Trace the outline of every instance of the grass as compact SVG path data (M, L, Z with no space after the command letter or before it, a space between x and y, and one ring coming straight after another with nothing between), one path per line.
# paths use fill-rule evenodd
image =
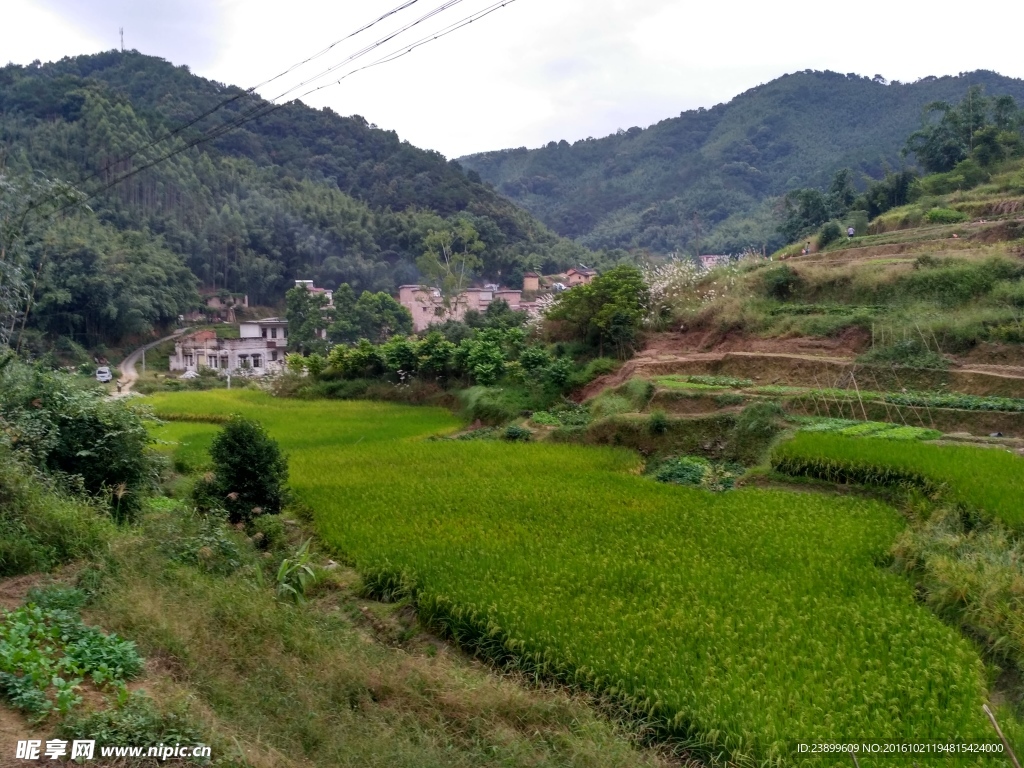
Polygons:
M278 401L251 391L154 397L157 412L246 412L261 420L289 453L293 486L314 510L321 534L356 566L376 595L414 596L423 618L465 646L495 661L611 696L665 734L673 736L707 759L782 761L794 739L941 738L987 739L990 734L979 708L986 697L986 672L973 646L915 602L910 584L877 566L903 525L895 510L868 500L753 490L721 495L657 484L636 476L640 462L627 451L544 444L429 442L411 439L456 427L444 412L360 403Z
M357 768L571 768L667 766L655 752L638 750L633 741L593 712L585 701L554 690L530 689L515 679L495 677L420 632L408 606L378 606L356 598L357 578L348 570L320 571L320 584L304 606L275 598L273 574L278 560L260 552L234 528L188 515L180 505L164 500L144 513L139 530L117 542L105 565L103 587L88 610L92 619L131 638L177 681L161 698L191 702L190 712L201 722L218 764L273 768L319 765ZM93 716L81 732L124 733ZM144 724L151 718L144 712L131 718ZM231 550L224 558L209 549ZM136 737L126 743L156 743Z
M787 474L812 476L834 481L887 485L910 483L932 491L943 490L955 500L1003 521L1007 525L1018 530L1024 527L1024 458L1000 449L984 449L965 446L939 446L910 441L898 442L869 439L855 439L831 434L802 432L776 449L773 459L774 468Z
M45 485L33 469L17 459L10 450L0 445L0 577L50 569L74 559L98 553L106 544L115 529L109 519L99 508L81 500L71 498Z

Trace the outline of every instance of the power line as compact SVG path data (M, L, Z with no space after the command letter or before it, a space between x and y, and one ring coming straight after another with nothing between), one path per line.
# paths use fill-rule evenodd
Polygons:
M316 75L297 84L280 94L267 101L276 102L293 92L317 80L380 47L407 31L427 21L448 9L461 3L465 0L447 0L439 6L422 16L358 51L347 58Z
M47 218L74 207L82 205L130 178L196 146L213 140L254 120L277 111L288 104L276 104L269 102L254 108L238 118L213 129L149 163L139 167L110 182L82 199L61 207L48 214ZM447 36L480 19L516 2L516 0L500 0L482 11L470 15L431 35L366 65L357 68L347 73L336 81L316 87L299 96L297 100L328 87L341 83L345 79L359 72L402 58L418 48ZM379 46L370 46L366 52L374 49Z
M108 163L103 167L77 182L83 184L102 175L111 168L126 162L140 153L174 137L224 108L287 75L299 68L325 55L336 47L417 3L420 0L406 0L401 4L354 31L332 43L317 53L291 66L274 76L258 84L225 99L194 118L133 150L129 153ZM122 42L121 50L123 54L123 28L121 28Z

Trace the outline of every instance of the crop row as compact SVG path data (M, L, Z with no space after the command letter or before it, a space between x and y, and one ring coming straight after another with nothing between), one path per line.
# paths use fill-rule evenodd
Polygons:
M855 439L835 434L802 432L775 450L771 463L777 470L795 476L811 476L831 481L884 485L910 483L931 492L943 491L953 500L998 518L1011 527L1024 527L1024 459L1005 450L977 448L966 446L944 446L913 442L898 442L870 439Z
M424 621L483 656L610 696L710 761L787 763L792 742L858 738L989 740L990 734L980 708L986 694L984 666L972 645L916 603L905 579L876 567L903 524L895 510L867 500L749 489L721 495L657 484L636 475L638 459L626 451L568 446L409 440L455 426L442 413L360 403L284 402L250 393L164 397L157 410L226 410L257 414L290 454L293 485L316 511L319 530L364 574L368 586L379 595L413 595Z

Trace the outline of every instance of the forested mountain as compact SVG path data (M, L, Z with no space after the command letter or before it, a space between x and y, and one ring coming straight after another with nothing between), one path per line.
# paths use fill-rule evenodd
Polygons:
M419 278L415 264L428 231L445 229L453 217L470 223L483 243L481 276L513 283L528 269L565 267L585 257L582 247L561 238L441 154L419 149L357 116L346 117L293 102L208 142L187 146L208 131L230 123L266 103L241 89L205 80L160 59L133 52L112 52L0 69L0 198L5 210L16 219L21 189L21 207L30 206L40 183L64 182L89 196L89 208L36 221L24 245L27 282L35 286L27 327L66 334L85 346L144 331L172 319L195 303L197 286L248 293L252 302L278 303L293 277L311 278L330 289L345 281L358 291L388 291ZM96 296L95 283L111 276L114 263L121 272L150 275L144 286L127 279L121 294ZM166 141L148 145L232 97L233 102ZM182 152L105 190L108 184L176 149Z
M726 104L686 112L645 129L634 127L605 138L555 142L534 150L523 148L478 154L459 160L557 232L591 248L647 248L657 252L737 252L747 247L780 246L778 196L798 187L825 187L838 169L851 167L859 185L907 162L900 154L910 134L920 127L924 108L934 101L959 102L972 84L982 86L989 96L1010 95L1024 103L1024 82L984 71L907 83L827 72L806 71L785 76L741 94Z

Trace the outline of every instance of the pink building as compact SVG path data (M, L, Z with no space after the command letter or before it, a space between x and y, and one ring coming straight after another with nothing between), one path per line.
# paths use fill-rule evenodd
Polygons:
M522 291L517 290L485 288L469 288L457 297L450 310L445 308L440 293L437 289L416 285L406 285L399 288L399 303L412 313L414 331L418 332L426 329L432 324L441 324L448 320L462 320L469 309L483 313L493 301L504 300L512 310L520 310Z

